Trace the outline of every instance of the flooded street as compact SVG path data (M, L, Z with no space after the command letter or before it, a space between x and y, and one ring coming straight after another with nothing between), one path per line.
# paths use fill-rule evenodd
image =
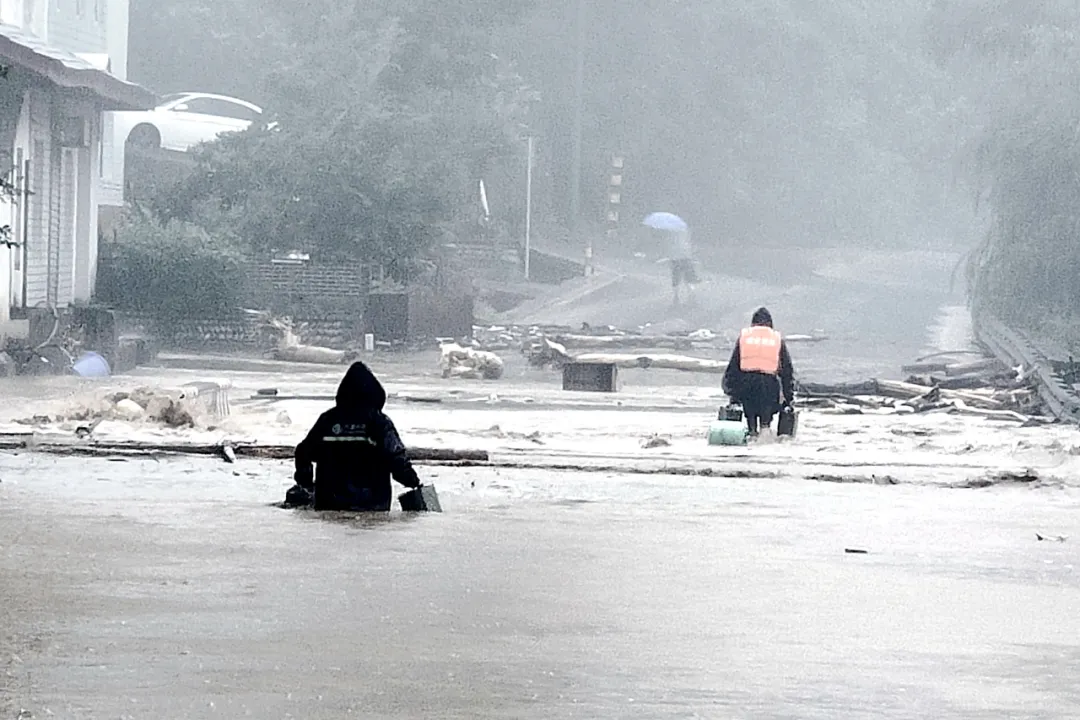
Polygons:
M1080 711L1073 677L1080 667L1080 623L1070 611L1080 600L1075 547L1080 492L1059 486L952 490L912 486L871 487L784 480L751 480L470 469L426 469L443 496L445 515L371 520L327 517L266 507L284 486L281 465L182 460L109 462L24 456L1 459L0 553L7 712L70 718L338 717L581 718L651 717L828 718L1066 718ZM1037 542L1036 534L1072 535L1067 542Z
M961 415L838 414L805 412L796 441L731 448L708 447L703 434L721 399L718 377L640 370L622 372L623 388L613 395L562 392L555 373L530 369L517 357L497 384L439 379L434 355L373 360L391 396L387 411L413 446L488 450L493 461L486 467L417 466L441 493L444 515L345 517L275 509L292 477L289 463L167 457L94 460L11 452L0 456L0 717L117 718L821 718L1066 718L1080 716L1080 622L1070 610L1080 604L1080 435L1072 426L1034 427ZM87 407L110 390L220 378L231 387L231 417L187 431L111 419L93 433L101 440L296 443L332 396L341 369L203 360L210 370L182 370L192 360L174 356L164 367L104 381L18 381L0 415L1 429L69 438L77 421L25 426L19 418ZM885 319L875 332L899 338L881 346L844 340L792 348L804 378L817 379L815 368L877 368L886 376L924 345L930 351L968 342L966 314L955 306L907 308L899 332ZM842 316L864 300L860 290L833 311ZM282 399L250 399L262 387L278 387Z

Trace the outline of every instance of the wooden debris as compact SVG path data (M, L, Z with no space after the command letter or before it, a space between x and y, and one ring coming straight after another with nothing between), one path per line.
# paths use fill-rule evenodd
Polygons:
M813 334L809 335L803 334L793 334L789 335L784 335L784 341L788 343L815 343L824 341L828 339L828 336L823 334Z
M295 449L294 445L227 444L159 443L132 441L107 442L103 441L79 442L40 439L19 432L19 434L0 434L0 450L22 450L61 455L103 457L122 455L187 455L220 457L230 462L237 457L264 459L287 460L293 458ZM407 453L410 460L420 463L427 462L453 462L460 461L487 462L489 455L487 451L432 448L408 448Z
M591 353L573 357L574 361L581 363L613 364L620 368L638 368L671 369L689 372L697 372L717 374L724 374L728 363L718 361L686 356L670 354L625 354Z
M622 348L636 349L641 348L667 348L681 350L691 349L694 343L689 337L681 336L649 336L637 334L613 335L590 335L564 334L555 336L552 340L565 348L597 349Z
M290 318L278 318L265 311L244 310L249 314L259 318L262 323L278 335L276 348L273 353L274 359L282 361L315 364L338 365L347 363L355 357L355 353L348 351L303 344Z

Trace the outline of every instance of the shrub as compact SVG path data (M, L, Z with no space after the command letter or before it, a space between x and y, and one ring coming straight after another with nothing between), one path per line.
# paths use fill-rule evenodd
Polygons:
M101 244L97 290L97 299L119 310L149 315L164 323L194 316L215 317L233 313L238 307L243 291L241 268L242 255L233 244L211 236L198 226L178 221L162 223L147 213L132 211L126 215L114 238Z

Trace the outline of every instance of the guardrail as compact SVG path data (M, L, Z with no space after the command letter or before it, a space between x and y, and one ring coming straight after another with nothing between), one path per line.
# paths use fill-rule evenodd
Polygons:
M1033 378L1038 394L1053 416L1064 421L1080 423L1080 395L1060 377L1054 368L1052 360L1022 333L1008 327L986 312L973 313L972 322L977 341L994 356L1011 367L1021 366Z

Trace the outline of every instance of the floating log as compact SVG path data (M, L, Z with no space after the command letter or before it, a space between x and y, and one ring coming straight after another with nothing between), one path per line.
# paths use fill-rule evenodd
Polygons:
M879 379L874 381L878 390L878 394L903 400L907 400L919 397L926 392L926 387L905 382ZM941 398L948 400L962 400L969 405L985 409L995 410L1004 409L1004 403L993 398L972 391L958 390L947 390L941 389Z
M987 358L978 361L963 363L956 363L946 366L944 371L946 375L951 377L982 373L995 373L1008 370L996 358Z
M870 396L879 394L877 382L873 380L856 383L827 384L819 383L799 383L796 388L799 393L811 396L834 397Z
M943 362L918 362L913 364L903 365L900 370L906 374L917 375L922 374L946 372L950 364Z
M967 405L963 400L954 400L952 404L955 411L962 413L986 418L995 419L1013 420L1025 424L1036 422L1036 418L1022 414L1018 412L1006 409L997 410L974 407Z
M649 354L645 355L625 354L591 353L573 357L574 361L579 363L612 364L622 368L642 368L671 369L689 372L696 372L718 374L723 374L727 367L727 363L713 360L670 354Z
M346 351L317 346L303 345L293 345L277 348L274 352L274 359L281 361L316 364L337 365L344 364L349 355Z
M689 349L693 346L693 342L689 337L679 336L611 335L593 335L561 334L552 339L565 348L601 349L610 348L658 348Z
M825 341L829 338L825 335L817 334L812 335L800 334L792 334L790 335L783 335L785 342L790 343L813 343Z
M918 358L917 362L921 363L935 358L946 357L961 355L972 355L985 356L985 352L978 350L972 350L958 350L937 352Z
M21 450L51 454L102 457L124 455L138 455L151 454L210 456L231 460L240 457L283 460L293 459L295 445L163 443L153 443L133 441L108 441L77 442L37 439L29 434L0 434L0 450ZM407 449L408 458L415 462L455 462L460 461L487 462L489 455L487 451L413 447Z

